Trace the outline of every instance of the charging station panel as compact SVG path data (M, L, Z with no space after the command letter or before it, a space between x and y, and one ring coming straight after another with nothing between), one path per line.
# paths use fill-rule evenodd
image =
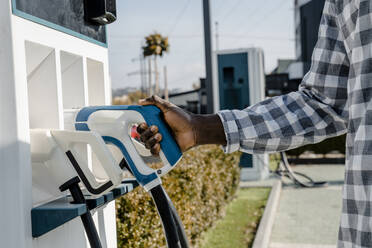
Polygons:
M215 111L227 109L231 110L235 109L242 110L265 99L265 80L263 51L259 48L247 48L245 49L222 50L215 52L214 61L214 73L213 75ZM241 181L258 180L268 177L268 155L254 155L243 153L240 159L241 177Z
M106 31L106 27L103 25L96 25L86 20L84 7L84 0L31 0L33 1L25 0L12 0L12 8L13 14L26 19L51 28L97 44L103 46L107 46Z
M247 53L236 53L232 54L222 54L218 55L218 72L220 96L220 109L242 109L250 105L249 89L248 64Z
M218 70L220 106L221 109L244 109L250 105L249 86L248 55L245 51L240 53L233 53L221 54L217 55L217 60ZM252 155L243 153L241 157L240 162L240 166L244 168L252 168L253 166Z

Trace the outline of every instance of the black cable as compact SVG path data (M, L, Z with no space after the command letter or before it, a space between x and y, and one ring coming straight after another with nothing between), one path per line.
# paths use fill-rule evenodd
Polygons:
M178 14L171 28L170 29L168 36L170 36L171 37L176 27L183 16L189 5L191 1L190 0L186 0L188 1L186 3Z
M84 214L80 216L91 248L102 248L101 242L95 225L90 211L89 211L87 206L87 212ZM69 190L74 201L72 202L75 204L86 204L86 201L84 196L81 190L79 184L80 180L78 177L74 177L76 178L73 178L59 187L62 192L68 189Z
M87 235L91 248L102 248L102 247L98 233L96 228L90 211L87 211L85 214L81 215L81 220L84 226L85 231ZM85 199L80 188L77 184L75 188L70 188L71 195L74 200L75 203L82 203L86 204Z
M164 233L166 237L167 243L167 248L188 248L189 246L188 240L181 220L171 200L166 192L160 184L149 191L155 203L157 210L162 222ZM126 169L133 175L129 166L124 157L119 164L122 169Z
M289 179L296 185L302 187L310 188L317 187L323 187L328 186L328 182L324 181L315 181L309 176L303 173L293 171L290 166L286 155L285 152L280 152L281 159L280 160L277 167L274 171L270 170L270 173L272 173L280 177L280 178L285 177ZM269 165L264 162L260 157L257 157L263 164L269 168ZM302 177L301 179L299 178Z
M177 231L177 227L171 210L169 204L166 194L164 190L161 185L158 185L153 188L149 191L154 201L157 208L158 213L162 221L162 223L164 231L166 238L168 248L181 248L181 245L179 237Z
M219 22L222 23L232 14L243 1L241 0L237 0L232 7L232 8L229 9L221 19Z
M190 246L188 241L186 233L181 219L178 214L176 209L168 195L164 190L168 201L168 204L172 213L177 229L178 234L180 243L182 248L187 248Z
M310 177L305 174L293 171L290 166L286 155L284 151L280 153L281 159L281 163L279 162L277 169L272 173L274 173L281 177L283 176L288 178L289 179L296 185L302 187L309 188L320 187L324 187L328 185L329 184L325 181L315 181ZM309 182L304 182L306 181L298 179L299 176L303 178ZM285 168L280 168L283 166Z
M250 27L251 27L248 32L249 33L251 33L255 30L272 16L273 16L274 13L278 11L284 2L286 2L286 0L282 0L279 4L274 6L275 7L269 10L266 10L264 15L259 19L252 23L250 23ZM246 20L239 25L236 26L239 27L244 27L247 26L242 24L244 23L248 23L246 18ZM258 12L253 12L251 16L250 17L256 14ZM235 44L238 39L237 39L233 41L233 44ZM244 33L240 33L241 36ZM241 30L241 29L242 28L238 29ZM246 33L248 33L247 32L243 32Z

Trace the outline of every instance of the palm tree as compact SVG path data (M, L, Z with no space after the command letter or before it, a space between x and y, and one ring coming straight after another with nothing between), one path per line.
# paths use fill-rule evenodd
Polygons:
M165 52L168 52L169 48L168 37L164 37L160 34L156 32L154 33L149 35L145 37L145 46L142 47L144 57L149 57L149 66L150 74L149 72L150 79L149 77L150 86L149 84L150 90L150 95L151 93L151 56L154 56L155 78L155 94L159 94L159 75L157 62L157 58L158 56L162 57Z

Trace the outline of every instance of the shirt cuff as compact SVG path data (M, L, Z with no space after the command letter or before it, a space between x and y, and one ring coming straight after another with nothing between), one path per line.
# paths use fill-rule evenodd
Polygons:
M236 123L236 118L231 110L224 110L217 113L220 118L224 128L224 130L226 137L226 142L227 142L226 146L222 146L225 153L232 153L239 150L240 146L240 138L239 131L238 127Z

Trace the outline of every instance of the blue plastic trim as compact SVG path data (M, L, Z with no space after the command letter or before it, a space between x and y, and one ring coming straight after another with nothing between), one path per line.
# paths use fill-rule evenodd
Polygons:
M114 189L112 190L114 197L115 198L116 198L128 192L129 192L128 187L128 185L124 184L122 184L120 185Z
M82 215L87 212L87 206L88 204L93 204L89 208L96 205L95 209L96 208L128 193L138 186L138 182L134 179L126 179L119 187L118 185L119 190L116 188L104 195L96 199L89 199L89 196L87 196L87 204L71 204L71 197L64 197L34 208L31 210L32 230L32 237L36 238L41 236L51 231L73 219ZM114 192L121 193L116 195Z
M121 184L115 188L110 192L112 192L115 199L116 199L130 192L139 185L136 179L132 178L134 179L127 179L122 182L122 184Z
M138 186L139 186L139 185L136 179L134 178L127 178L129 179L124 179L122 182L122 184L127 185L131 185L131 188L128 188L129 192L131 191Z
M103 140L108 144L112 144L119 148L133 173L133 174L139 183L143 186L151 182L157 178L158 178L157 174L154 172L148 175L144 175L139 172L131 157L122 143L118 139L108 136L102 136Z
M174 139L167 125L162 119L162 113L158 107L154 106L143 106L129 105L131 106L123 105L117 105L113 106L100 106L86 107L80 110L76 118L76 122L86 122L91 114L97 111L106 110L112 110L123 111L127 110L136 111L140 113L143 117L145 121L148 125L154 125L158 126L159 130L163 137L161 143L162 150L171 166L174 166L179 160L182 156L182 153L178 145Z
M106 43L101 42L92 38L81 34L77 32L64 27L45 20L26 13L17 9L16 4L16 0L12 0L12 10L13 14L20 17L28 20L42 25L56 30L73 36L90 42L95 44L106 48L108 47L107 43ZM107 29L106 31L106 42L107 42Z
M104 196L104 200L106 204L107 203L113 200L114 200L114 196L113 192L109 192L103 195Z
M79 131L90 131L90 130L87 124L85 123L75 123L75 129Z
M104 196L101 196L97 198L92 198L89 196L85 196L86 200L86 204L89 210L91 210L98 207L102 206L105 202L105 200Z
M69 203L66 197L64 197L38 207L31 209L32 231L32 237L39 237L44 234L83 214L87 212L87 206L84 204L73 204Z

